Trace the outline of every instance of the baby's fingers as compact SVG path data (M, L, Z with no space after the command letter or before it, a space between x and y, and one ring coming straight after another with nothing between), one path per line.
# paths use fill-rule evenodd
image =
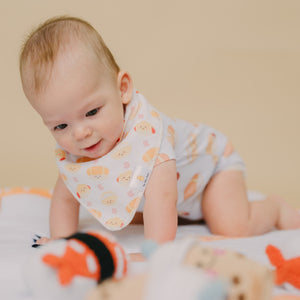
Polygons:
M33 243L32 246L34 248L36 248L49 242L52 239L50 239L46 237L42 237L38 235L35 235L35 238L33 238L34 245Z

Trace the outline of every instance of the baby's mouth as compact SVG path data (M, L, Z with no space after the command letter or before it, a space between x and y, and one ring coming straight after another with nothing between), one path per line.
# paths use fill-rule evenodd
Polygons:
M96 143L88 147L84 148L85 151L91 152L97 150L101 142L101 140Z

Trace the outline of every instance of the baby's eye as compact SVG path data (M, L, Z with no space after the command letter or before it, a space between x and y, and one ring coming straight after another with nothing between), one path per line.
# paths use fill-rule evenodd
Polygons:
M87 113L86 112L86 117L92 116L96 114L97 114L97 113L99 110L99 108L95 108L97 109L94 109L90 111Z
M67 126L67 124L61 124L56 126L55 125L54 130L62 130L66 128Z

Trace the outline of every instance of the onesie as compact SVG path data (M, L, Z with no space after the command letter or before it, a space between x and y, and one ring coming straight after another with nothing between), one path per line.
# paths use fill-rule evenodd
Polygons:
M131 101L127 104L125 114L123 135L112 151L97 159L74 156L58 146L56 150L56 161L61 175L67 187L78 201L104 226L110 230L120 230L129 224L137 211L143 211L145 201L144 192L153 169L157 165L169 160L176 160L178 195L177 208L179 217L195 220L202 218L201 205L202 194L212 176L221 171L231 169L236 169L245 172L245 166L240 156L233 149L227 138L220 132L204 124L196 124L183 120L170 118L158 111L138 92L134 91Z

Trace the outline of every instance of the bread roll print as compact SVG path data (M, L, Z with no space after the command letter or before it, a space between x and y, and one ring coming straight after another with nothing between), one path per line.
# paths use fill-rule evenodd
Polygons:
M87 210L97 219L100 219L102 215L102 213L98 210L90 208L90 209Z
M186 200L195 194L197 190L197 185L199 178L199 174L195 174L190 181L186 187L184 191L184 200Z
M129 185L129 183L131 179L132 175L132 171L127 171L125 172L120 174L118 178L117 177L117 182L121 184L121 185L125 185L125 186Z
M173 147L173 148L175 147L176 139L175 132L174 128L170 125L168 127L168 134L167 138L170 143Z
M209 133L208 139L208 143L206 149L206 154L212 155L213 162L216 164L218 160L218 156L216 155L215 154L215 145L214 145L216 137L215 133L211 133L210 135Z
M69 172L72 173L76 173L81 167L81 165L79 164L78 164L73 163L65 165L65 169Z
M78 197L78 198L83 199L81 198L85 198L89 195L90 191L90 188L91 190L90 186L89 186L85 184L78 184L77 186L76 193Z
M145 162L151 162L153 158L157 156L159 149L158 147L154 147L152 148L151 148L147 151L145 153L143 156L144 157L142 157Z
M155 166L160 164L161 163L165 162L166 161L170 160L169 156L167 154L163 153L159 153L156 160L155 165Z
M93 166L87 169L87 174L88 174L90 178L97 180L106 179L109 173L109 169L105 167L101 166Z
M114 151L111 157L112 157L112 158L117 160L122 159L128 156L132 149L132 146L131 145L127 145L123 147Z
M134 129L137 133L144 135L150 135L155 133L155 130L150 123L144 120L140 122L139 122Z
M134 211L135 211L138 206L140 198L136 198L132 200L126 207L126 211L129 213L133 212Z
M117 217L115 217L110 219L105 222L106 226L112 230L116 229L120 229L124 226L124 222L121 218Z
M55 155L58 160L61 161L65 160L66 159L66 155L65 151L64 151L61 149L56 149L55 151Z
M159 116L160 116L158 112L154 110L151 111L151 116L155 118L159 118Z
M100 200L103 205L109 206L115 204L117 202L117 198L118 198L116 194L112 192L106 192L104 193L100 196Z
M198 155L198 145L197 136L193 133L189 135L188 139L187 154L189 163L191 163L195 161L197 159Z

